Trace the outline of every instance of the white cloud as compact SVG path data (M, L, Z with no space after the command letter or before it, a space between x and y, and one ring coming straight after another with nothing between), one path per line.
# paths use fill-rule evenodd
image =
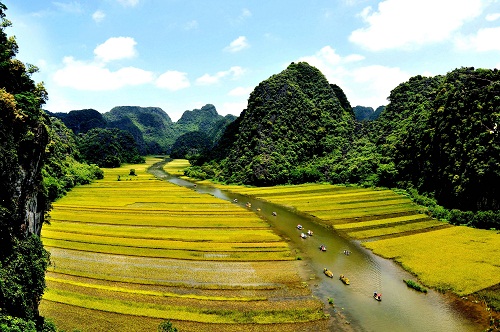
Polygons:
M109 62L108 61L134 57L136 55L135 46L137 44L133 38L129 37L112 37L107 40L102 44L98 45L94 50L94 54L100 59L105 62Z
M68 3L60 2L53 2L53 5L59 9L60 10L69 13L81 14L83 11L82 7L80 3L76 1L71 1L73 2L66 2Z
M92 62L88 63L76 60L72 57L67 57L63 59L64 67L56 71L53 78L56 83L60 86L73 88L79 90L99 91L108 90L115 90L127 86L133 86L148 83L153 80L153 73L134 67L128 67L122 68L116 71L112 71L100 64Z
M249 47L250 46L245 36L239 36L239 37L230 43L229 46L225 47L224 50L232 53L237 52L238 52Z
M234 96L239 97L244 96L248 97L250 94L254 89L254 87L237 87L233 89L227 94L230 96Z
M486 16L486 20L489 21L494 21L500 18L500 13L491 13L493 14L489 14Z
M344 92L353 106L360 105L375 108L388 103L386 99L389 95L391 90L401 83L410 78L410 75L398 68L394 68L376 65L368 66L359 66L359 61L364 59L362 55L353 54L343 57L337 54L334 49L329 46L325 46L314 55L302 57L297 61L304 61L317 68L322 72L330 83L334 83L341 87Z
M453 32L457 31L465 22L480 15L483 9L483 4L481 0L408 0L404 1L396 0L386 0L379 3L377 11L373 11L371 7L367 7L360 13L360 17L367 23L367 27L355 30L350 35L349 40L354 43L373 51L397 48L414 49L424 44L439 42L449 39Z
M105 16L106 16L105 13L99 10L98 10L92 14L92 19L97 23L98 23L104 20Z
M198 22L195 20L191 20L193 21L190 21L186 23L185 22L184 29L187 30L193 30L198 28Z
M403 71L399 68L395 67L389 67L377 65L356 68L349 72L349 76L346 80L350 86L357 87L354 89L350 89L349 99L353 106L359 105L368 106L375 108L379 106L388 104L387 98L392 90L401 83L407 81L411 76L410 74Z
M190 83L187 77L187 73L176 71L167 71L158 77L156 81L156 85L157 87L166 89L171 91L175 91L190 87Z
M242 111L246 108L247 108L247 101L242 101L240 102L231 102L223 103L219 110L219 107L218 109L218 113L221 114L232 114L238 116L239 116Z
M139 0L117 0L122 6L127 7L132 7L136 6L139 2Z
M475 35L461 36L457 38L455 42L456 46L460 49L465 50L471 49L479 52L494 51L500 51L500 26L495 28L489 28L479 29Z
M200 85L211 85L219 83L222 78L228 77L232 79L235 79L243 75L245 71L246 70L241 67L237 66L234 66L229 69L230 70L217 72L215 75L205 74L202 76L196 79L196 83Z

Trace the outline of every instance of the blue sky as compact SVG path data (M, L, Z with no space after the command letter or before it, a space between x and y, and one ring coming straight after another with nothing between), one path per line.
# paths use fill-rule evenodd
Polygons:
M92 108L105 113L115 106L159 106L176 122L184 111L199 108L208 103L215 104L219 114L239 114L246 106L250 92L262 81L286 68L291 62L305 61L321 70L328 80L342 87L353 107L357 105L376 107L387 104L387 96L394 87L415 75L439 75L463 66L481 68L500 68L500 0L308 0L233 1L211 0L35 0L1 0L8 8L6 16L14 25L6 30L8 35L15 35L19 46L18 59L39 67L41 71L33 76L36 82L43 81L50 95L45 108L52 112L67 112L71 110Z

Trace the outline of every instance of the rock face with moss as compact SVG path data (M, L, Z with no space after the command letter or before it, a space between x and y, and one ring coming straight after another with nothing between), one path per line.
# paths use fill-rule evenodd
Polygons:
M354 125L354 118L350 105L344 107L346 99L341 89L332 87L320 71L305 62L290 64L287 69L260 83L250 95L248 106L234 124L238 128L230 128L220 142L229 146L226 157L221 163L223 167L222 176L232 182L239 182L260 185L271 185L287 182L293 172L315 159L332 153L341 154L350 140Z

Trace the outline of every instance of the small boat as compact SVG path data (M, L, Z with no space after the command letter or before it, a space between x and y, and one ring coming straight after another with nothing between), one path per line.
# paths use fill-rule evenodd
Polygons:
M299 224L298 223L297 228L298 230L302 230L303 228L303 226Z
M277 213L276 212L272 212L273 217L274 216L277 216Z
M333 278L333 273L329 270L326 268L324 268L324 274L329 277L332 278Z
M261 208L258 208L255 210L260 211L261 211Z
M348 250L344 250L343 253L348 256L349 256L351 252Z
M314 233L310 230L308 230L307 233L307 235L312 236L313 234Z
M238 201L238 199L236 198L232 201L235 203L239 202Z
M345 285L349 285L350 283L349 279L342 274L341 274L339 278Z
M326 246L324 245L322 245L318 248L322 251L326 251Z
M382 294L380 293L374 292L373 296L375 300L379 301L383 300L381 298Z
M308 236L304 233L301 233L300 236L301 238L306 239L307 237Z
M250 208L251 207L251 203L249 202L247 202L246 205L247 208Z

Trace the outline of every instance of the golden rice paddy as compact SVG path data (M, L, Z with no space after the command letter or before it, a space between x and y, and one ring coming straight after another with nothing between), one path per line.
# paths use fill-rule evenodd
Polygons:
M312 297L299 274L304 264L297 260L286 242L273 232L267 223L252 212L225 201L156 179L146 172L147 167L160 160L149 157L145 165L129 165L116 169L105 169L105 178L90 185L78 187L53 204L50 221L42 230L42 239L46 248L50 251L52 264L47 274L47 288L40 307L43 315L53 318L59 327L67 330L94 331L110 331L120 326L119 331L155 330L161 320L171 320L181 331L235 331L241 328L292 331L298 331L323 325L325 316L322 302ZM134 169L136 175L130 175L130 169ZM129 321L125 325L117 321Z

